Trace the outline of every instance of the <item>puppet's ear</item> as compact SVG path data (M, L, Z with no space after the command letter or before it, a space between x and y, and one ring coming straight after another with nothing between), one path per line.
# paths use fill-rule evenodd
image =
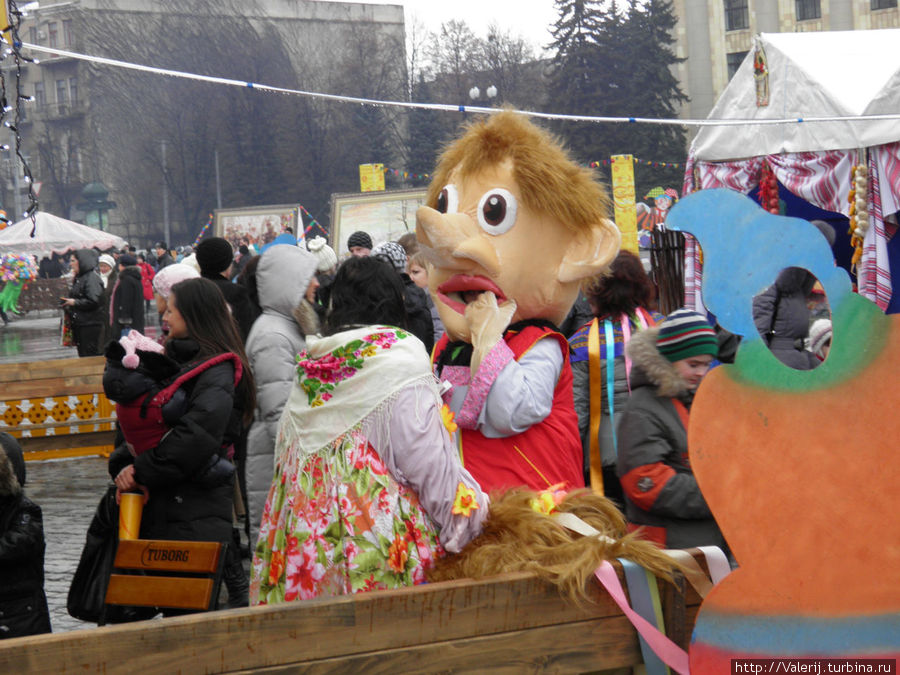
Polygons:
M619 232L615 225L608 219L604 219L588 228L580 235L572 238L558 272L558 280L562 283L574 282L598 274L606 268L618 253L620 245L620 237Z

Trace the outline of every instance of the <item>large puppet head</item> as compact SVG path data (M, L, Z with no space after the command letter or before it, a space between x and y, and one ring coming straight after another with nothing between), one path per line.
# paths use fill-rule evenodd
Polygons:
M424 247L433 267L429 274L429 288L450 338L471 341L464 307L486 291L494 292L499 303L514 300L517 308L511 322L539 317L561 324L577 295L580 281L604 270L619 250L619 232L607 217L610 201L605 189L593 179L590 171L576 164L550 135L513 112L501 112L470 126L464 135L450 145L442 155L428 191L427 204L417 211L417 238Z

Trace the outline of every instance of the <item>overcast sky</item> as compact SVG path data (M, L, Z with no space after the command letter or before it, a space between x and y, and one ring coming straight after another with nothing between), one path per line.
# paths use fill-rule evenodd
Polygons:
M406 22L409 27L415 18L422 22L428 30L437 31L442 23L453 19L465 21L479 36L484 36L490 23L495 22L505 31L520 35L530 42L538 51L551 41L548 29L557 17L553 0L396 0L392 2L383 0L356 0L364 2L378 4L402 4L405 8Z

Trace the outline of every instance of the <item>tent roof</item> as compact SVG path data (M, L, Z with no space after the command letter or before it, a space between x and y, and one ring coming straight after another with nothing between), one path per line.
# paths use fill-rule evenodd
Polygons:
M707 119L772 119L884 114L896 114L900 108L900 51L896 47L900 39L900 29L789 33L762 33L755 38L765 51L769 73L769 106L757 107L753 63L755 50L751 49L710 113ZM896 120L859 120L849 121L702 127L692 143L691 152L698 160L716 161L772 154L859 148L900 141L900 123Z
M31 238L32 220L27 218L0 231L0 251L10 251L38 255L54 253L62 253L76 249L97 247L101 250L124 247L126 243L121 237L43 212L38 212L35 216L36 221L35 238Z

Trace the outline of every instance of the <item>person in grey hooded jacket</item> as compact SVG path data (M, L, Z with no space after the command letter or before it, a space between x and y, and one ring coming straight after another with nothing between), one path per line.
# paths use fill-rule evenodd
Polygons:
M255 547L264 508L274 469L274 449L279 420L296 376L296 355L305 348L307 335L318 333L318 321L313 303L318 283L315 276L318 259L303 248L287 245L274 245L260 257L256 273L257 286L262 313L253 325L246 343L246 350L257 386L257 407L249 434L245 469L251 547Z

